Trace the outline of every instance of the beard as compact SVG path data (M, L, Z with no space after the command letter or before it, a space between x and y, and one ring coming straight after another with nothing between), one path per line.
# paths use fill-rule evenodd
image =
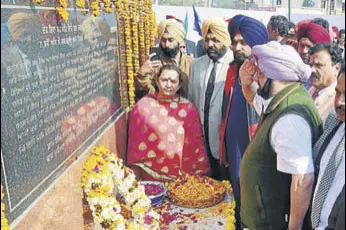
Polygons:
M301 55L301 57L304 63L308 65L310 64L310 55L308 54L305 54Z
M218 50L214 48L209 48L206 50L209 57L211 59L215 61L219 60L220 59L225 55L227 51L227 47L225 45L222 49Z
M259 96L260 96L266 100L268 100L270 97L270 90L272 83L272 79L267 79L267 80L262 88L260 87L259 87L257 92Z
M243 64L245 60L252 58L249 56L249 57L244 54L244 53L237 51L235 51L234 54L234 61L239 64Z
M160 47L163 52L167 57L171 58L175 58L180 51L180 46L178 42L178 44L175 48L171 48L165 47L164 49L160 43Z

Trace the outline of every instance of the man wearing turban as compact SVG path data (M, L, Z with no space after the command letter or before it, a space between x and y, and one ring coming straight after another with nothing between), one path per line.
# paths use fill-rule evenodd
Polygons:
M313 22L309 21L303 21L299 23L298 22L297 28L298 46L298 50L297 50L304 62L304 63L309 64L310 57L309 52L310 49L316 44L326 43L330 43L331 42L329 33L328 32L325 28Z
M202 26L202 33L204 40L204 44L207 54L199 58L192 64L191 69L189 83L189 98L196 107L199 113L203 127L206 143L206 147L211 165L212 173L212 177L218 179L224 179L225 174L219 164L220 154L220 132L222 113L222 109L223 91L229 65L233 60L233 53L230 49L231 42L227 28L227 23L222 19L210 19L205 21Z
M338 39L340 34L338 27L334 26L332 26L331 29L332 39L333 43L337 44L338 43Z
M240 76L245 97L249 103L253 105L262 118L259 124L256 134L246 150L241 163L240 170L241 204L241 214L242 222L248 229L303 229L304 219L310 203L314 179L314 167L312 153L312 149L322 132L322 122L312 99L300 82L306 80L311 75L311 68L303 62L293 47L273 41L267 44L255 46L253 50L253 61L246 60L240 70Z
M37 50L39 49L37 40L38 41L42 40L41 23L39 16L37 14L27 13L19 12L21 13L16 13L10 16L7 23L9 34L9 39L14 41L16 45L23 53L29 56L33 55L33 56L37 55Z
M160 41L158 53L150 55L146 62L140 68L135 79L135 89L136 99L138 100L148 93L153 94L156 89L154 77L162 65L170 64L174 64L180 67L183 73L183 84L182 88L185 93L182 94L187 97L188 85L188 78L190 70L190 66L194 58L188 56L180 51L180 44L184 44L185 34L184 26L175 19L169 19L161 21L158 27L158 37ZM154 60L151 60L154 56L158 57Z
M39 41L42 40L41 23L39 16L36 14L19 12L13 14L9 17L7 22L8 36L8 40L12 42L8 46L2 47L1 52L2 57L1 62L1 74L2 78L1 80L6 86L6 82L9 79L15 78L19 76L26 76L30 81L34 81L31 76L33 76L33 68L35 68L40 64L33 65L30 68L29 64L40 56ZM15 65L13 64L17 64L16 68L7 68L10 67Z
M252 137L256 130L258 120L258 116L252 107L246 101L243 95L239 78L239 69L245 60L250 58L252 52L251 48L255 45L268 43L268 33L266 27L260 22L252 18L242 15L236 15L231 21L228 26L228 30L232 41L232 49L234 53L234 61L230 64L224 89L222 125L221 132L221 140L222 146L220 154L221 165L228 163L228 174L231 182L236 203L236 209L237 229L240 229L240 198L239 175L239 169L242 156Z

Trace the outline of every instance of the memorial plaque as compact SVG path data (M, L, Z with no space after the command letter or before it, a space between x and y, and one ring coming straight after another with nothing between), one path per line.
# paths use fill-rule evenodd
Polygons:
M121 75L119 68L120 64L117 22L114 14L97 17L82 14L78 9L74 9L75 5L71 0L68 7L69 21L63 22L55 11L55 1L47 1L40 6L29 1L17 1L1 0L1 118L1 182L6 190L6 212L10 223L41 195L78 155L84 149L90 145L104 129L122 113L120 100L119 79Z

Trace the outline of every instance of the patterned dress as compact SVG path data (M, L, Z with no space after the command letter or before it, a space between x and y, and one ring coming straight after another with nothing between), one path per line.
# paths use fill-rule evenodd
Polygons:
M127 161L128 165L133 166L138 166L141 170L141 178L144 180L168 180L176 177L183 173L207 175L210 169L203 138L201 125L198 113L193 104L185 99L178 96L170 100L160 100L156 94L143 97L134 107L130 115L129 138Z

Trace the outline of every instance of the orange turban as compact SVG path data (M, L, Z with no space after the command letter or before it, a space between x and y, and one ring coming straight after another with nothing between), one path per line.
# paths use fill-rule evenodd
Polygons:
M172 19L167 19L169 20L165 20L161 21L158 27L158 38L161 40L162 37L165 32L167 32L175 38L180 44L184 44L185 36L185 30L182 24L177 21L178 20Z
M228 30L228 24L222 19L208 19L203 22L202 29L202 34L204 38L205 38L208 32L211 31L226 47L230 47L231 43L230 36Z

